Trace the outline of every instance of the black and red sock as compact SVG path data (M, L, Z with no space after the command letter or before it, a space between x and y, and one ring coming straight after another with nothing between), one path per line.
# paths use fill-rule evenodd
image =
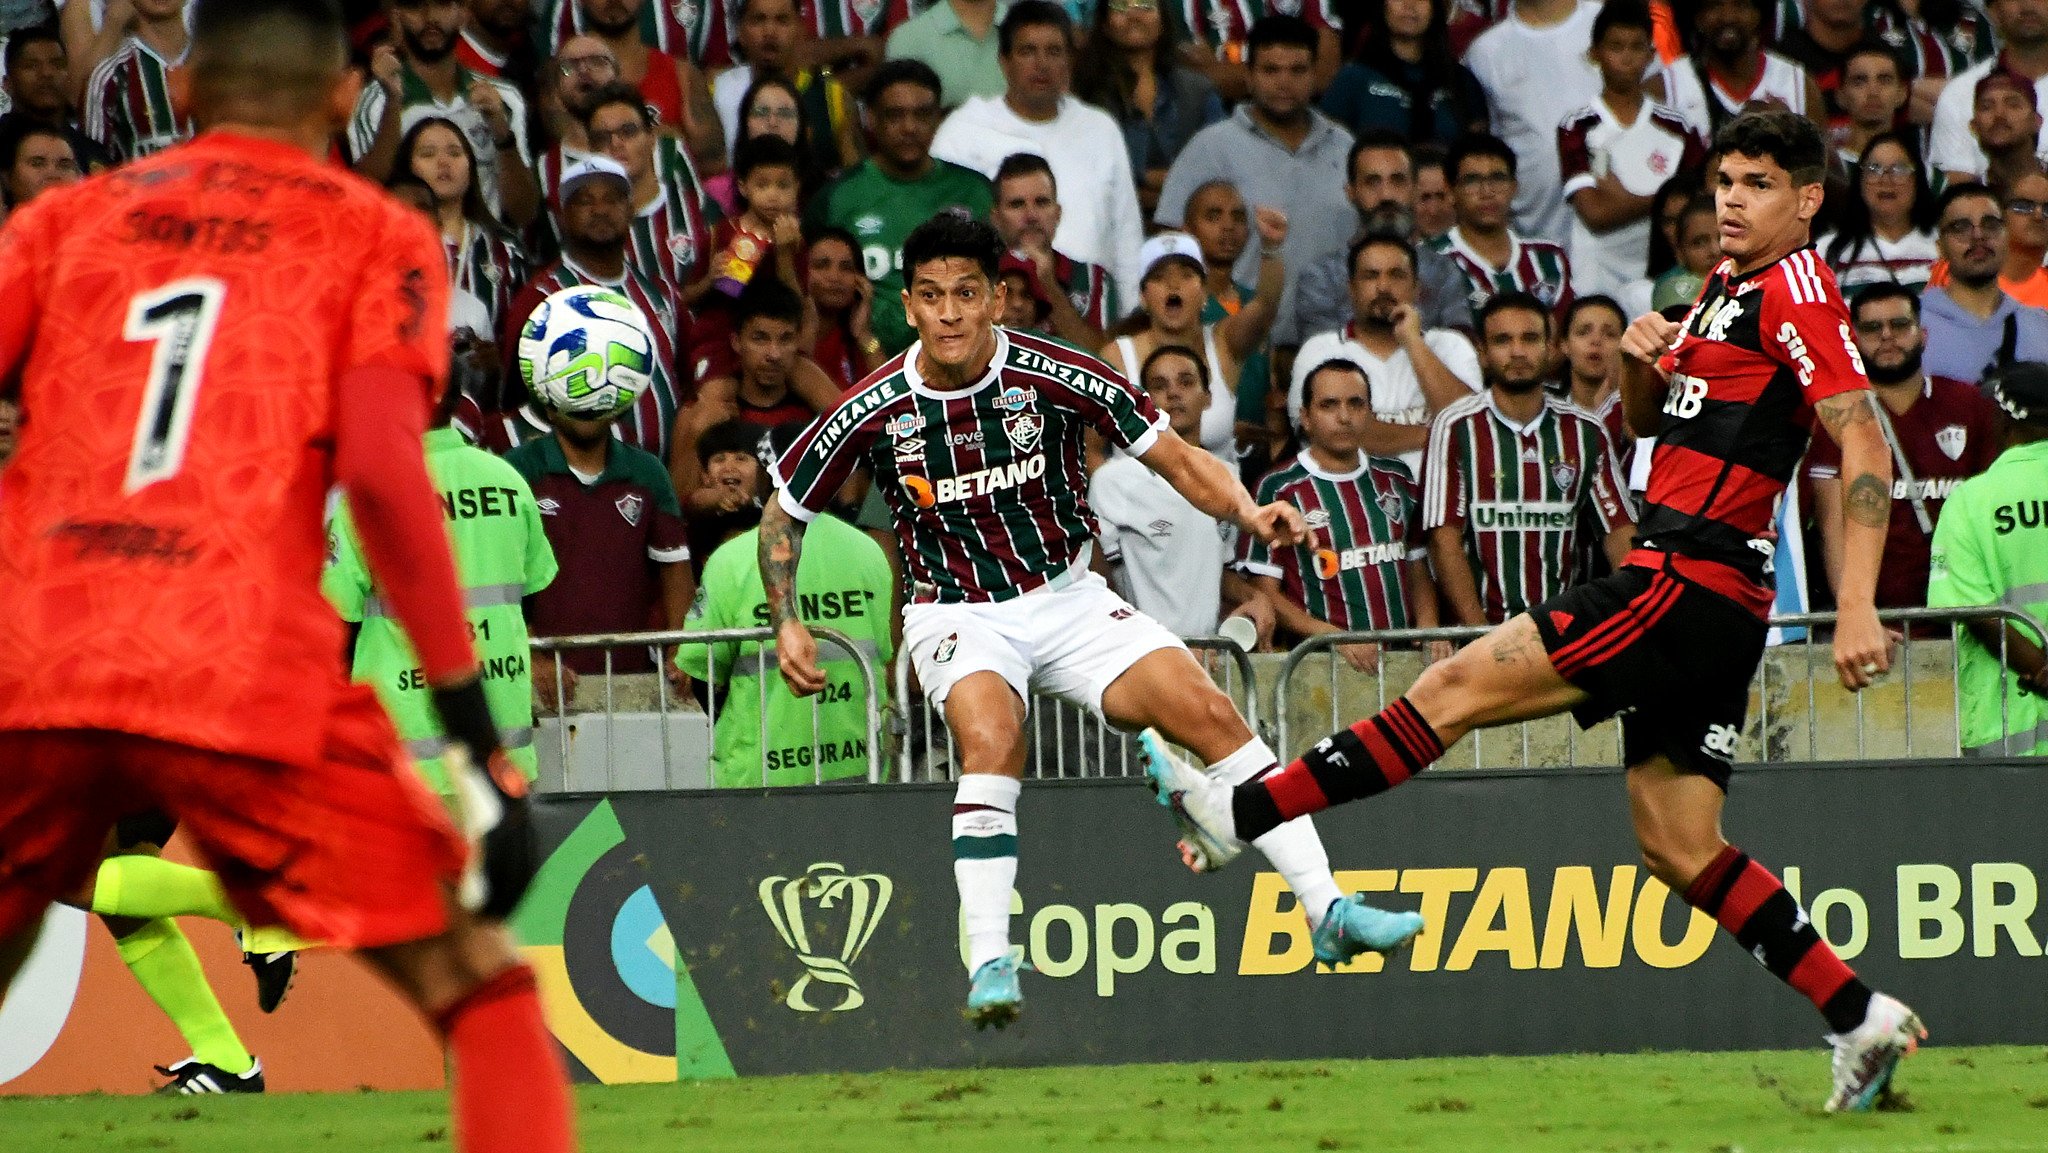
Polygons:
M1728 845L1685 891L1684 900L1712 916L1777 977L1807 997L1825 1017L1834 1033L1847 1033L1862 1024L1872 992L1821 937L1796 900L1770 871L1736 848Z
M1249 842L1285 822L1335 805L1372 796L1401 784L1442 756L1445 747L1437 734L1404 695L1376 715L1322 740L1285 768L1236 787L1233 804L1237 837Z

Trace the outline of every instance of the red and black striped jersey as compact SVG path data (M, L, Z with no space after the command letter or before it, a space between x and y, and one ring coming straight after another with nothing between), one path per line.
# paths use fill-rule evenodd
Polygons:
M1104 363L1061 342L998 327L994 357L979 381L965 389L939 390L928 386L917 371L918 343L880 367L807 429L774 466L781 506L806 523L822 512L856 467L866 466L890 505L915 603L1001 602L1058 580L1082 563L1098 530L1086 498L1088 482L1082 433L1090 428L1135 457L1148 452L1167 423L1149 399Z
M1638 537L1638 547L1714 563L1686 568L1687 575L1765 616L1773 601L1771 560L1775 549L1774 521L1781 497L1808 448L1817 401L1869 386L1835 276L1809 245L1749 273L1737 276L1732 259L1717 265L1685 320L1677 344L1658 362L1668 375L1667 394L1657 431Z

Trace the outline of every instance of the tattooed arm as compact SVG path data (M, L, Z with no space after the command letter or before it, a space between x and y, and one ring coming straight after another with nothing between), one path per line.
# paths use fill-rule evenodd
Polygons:
M790 691L798 697L813 695L823 689L826 679L818 664L816 640L798 617L795 584L806 525L791 515L783 506L779 495L766 501L759 530L758 559L771 622L777 631L776 646L779 669Z
M1877 619L1874 598L1891 509L1892 467L1891 453L1872 406L1876 401L1868 390L1860 389L1831 396L1816 405L1817 416L1841 450L1842 532L1837 590L1838 616L1833 655L1842 684L1853 691L1867 686L1890 667L1890 642Z

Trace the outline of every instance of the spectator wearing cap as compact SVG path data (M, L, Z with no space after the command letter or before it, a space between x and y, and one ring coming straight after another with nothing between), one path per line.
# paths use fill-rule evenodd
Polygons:
M2036 153L2044 119L2037 107L2034 81L2010 69L1995 69L1975 83L1970 129L1984 163L1976 171L1945 170L1943 179L1950 183L1981 181L1999 192L2006 191L2019 176L2042 169Z
M2048 72L2048 13L2029 0L1993 0L1987 6L1996 23L1999 53L1956 74L1944 87L1936 101L1931 127L1928 154L1931 168L1939 172L1981 173L1987 163L1971 131L1978 82L1995 71L2009 71L2036 84L2037 109L2042 94L2037 85ZM2048 149L2048 140L2042 140L2041 146Z
M2004 606L2021 610L2037 622L2048 618L2048 365L2029 361L2011 366L1992 383L1991 396L2008 418L2002 452L1985 472L1955 487L1934 533L1927 600L1930 607ZM1959 741L1965 756L2048 755L2048 668L2041 635L1998 620L1977 620L1957 629Z
M1261 247L1260 281L1252 301L1222 321L1204 324L1202 317L1206 298L1206 268L1200 246L1188 233L1162 233L1147 240L1141 250L1143 327L1103 345L1098 355L1135 382L1154 350L1171 345L1194 350L1203 358L1208 401L1195 442L1232 469L1237 467L1237 382L1242 363L1264 343L1286 273L1280 254L1287 232L1287 219L1277 209L1257 208L1257 225ZM1253 422L1247 436L1263 435L1263 422Z
M629 259L637 271L660 284L671 294L678 294L704 276L712 259L713 217L696 168L683 144L675 137L657 132L637 91L620 83L594 93L585 123L589 145L621 166L631 182L632 223Z
M80 166L69 138L57 129L40 126L24 120L0 126L0 220L48 189L76 182L81 179Z
M1006 158L996 171L989 219L1011 255L1031 269L1031 295L1045 305L1044 329L1050 334L1084 349L1099 347L1106 332L1122 314L1120 289L1111 268L1070 257L1056 247L1065 215L1053 169L1041 155L1023 152Z
M720 696L712 738L711 783L719 788L806 785L867 776L867 688L854 657L829 644L821 645L820 665L828 682L822 694L797 699L778 673L770 640L678 646L675 663ZM809 524L794 583L796 614L806 625L832 628L850 637L872 671L886 671L893 654L891 631L897 584L885 552L863 532L829 510ZM755 527L721 545L704 566L702 593L682 626L689 631L757 628L770 620L759 563L759 530ZM804 425L775 428L767 437L771 456L789 451ZM775 471L766 468L760 499L766 499ZM876 675L874 690L886 694L886 676Z
M954 109L973 97L1000 97L1006 89L998 27L1009 7L1003 0L938 0L888 33L885 50L887 61L914 60L929 66L940 81L942 108Z
M70 60L64 43L53 24L46 23L16 30L5 37L4 49L0 49L0 108L8 109L0 118L0 132L16 126L37 126L58 131L66 137L83 171L94 172L110 162L104 150L80 127L67 79Z
M1224 614L1249 616L1262 643L1269 638L1274 626L1273 611L1244 576L1229 566L1236 549L1236 528L1201 512L1139 459L1119 453L1091 475L1087 499L1101 529L1093 566L1134 605L1181 637L1214 635ZM1211 379L1202 354L1184 345L1160 345L1151 351L1133 378L1168 420L1173 432L1189 443L1197 443L1211 405Z
M1196 189L1219 179L1233 185L1248 205L1273 207L1285 213L1290 228L1283 256L1290 274L1275 317L1276 342L1288 345L1302 333L1294 318L1298 271L1345 244L1356 228L1356 215L1345 194L1345 168L1352 142L1351 134L1312 105L1320 40L1316 30L1297 16L1267 15L1251 27L1248 52L1250 96L1230 116L1197 132L1174 162L1160 196L1155 222L1163 227L1186 228L1188 204ZM1235 267L1235 280L1246 284L1257 281L1259 254L1249 245Z
M541 201L526 137L527 109L524 97L509 80L484 76L463 66L454 53L468 16L463 0L385 0L394 43L377 49L371 60L372 83L364 85L349 126L349 151L356 171L381 184L400 164L399 145L406 132L421 118L444 116L461 127L477 157L477 178L489 206L499 219L522 230L539 216Z
M1868 285L1852 302L1852 320L1856 344L1880 408L1880 426L1893 452L1894 466L1888 534L1877 580L1877 607L1917 607L1925 603L1931 542L1947 497L1962 480L1985 470L1998 452L1998 419L1993 404L1976 385L1928 375L1923 368L1924 337L1919 324L1920 300L1911 290L1892 283ZM1840 449L1830 436L1815 436L1806 461L1830 587L1839 589L1844 508Z
M950 114L934 136L931 153L995 179L1007 158L1023 152L1043 157L1059 189L1062 210L1052 244L1070 258L1107 268L1124 300L1136 299L1136 255L1145 231L1122 129L1110 115L1075 98L1070 92L1073 31L1065 10L1047 0L1019 0L1005 15L1000 28L1001 62L1006 85L1002 96L974 96Z
M190 42L185 0L133 0L132 29L116 50L93 68L84 91L83 127L117 162L136 160L194 135L195 124L172 105L169 77L184 62Z
M683 400L686 381L677 375L677 317L671 295L653 278L633 267L627 256L632 224L629 178L621 164L600 154L571 166L563 175L556 210L562 237L562 256L528 283L515 297L500 339L506 385L502 408L515 409L494 425L488 439L498 448L549 435L545 416L523 400L516 360L519 330L544 298L566 287L595 284L614 289L632 300L648 321L653 336L654 360L649 389L616 422L616 436L666 462L671 428Z
M1419 477L1430 424L1436 414L1484 387L1478 356L1470 340L1455 330L1424 327L1416 301L1415 249L1399 236L1373 234L1354 242L1349 252L1351 317L1345 327L1311 336L1297 354L1287 400L1289 423L1301 426L1306 378L1318 366L1332 360L1347 360L1359 366L1368 381L1368 408L1360 417L1357 439L1362 452L1401 459L1411 475Z
M901 245L912 229L940 212L957 209L975 217L985 217L994 203L991 183L979 172L931 156L932 141L940 122L942 86L938 73L922 61L892 59L875 70L863 95L874 146L869 157L830 184L807 204L806 223L843 228L857 240L863 269L874 287L872 325L882 352L890 356L908 347L915 335L906 321L902 301Z
M1926 343L1924 362L1928 373L1972 383L1982 382L1995 363L2048 359L2048 311L2020 304L2004 292L1998 281L2008 254L2007 228L1999 196L1980 183L1950 184L1940 196L1936 225L1939 249L1947 268L1948 283L1926 289L1922 297L1922 320Z

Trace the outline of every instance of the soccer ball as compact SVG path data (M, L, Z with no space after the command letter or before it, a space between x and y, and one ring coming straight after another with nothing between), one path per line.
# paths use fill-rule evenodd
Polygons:
M650 384L654 358L652 333L645 317L630 299L613 289L586 285L565 288L543 299L522 327L516 350L518 371L530 394L543 408L581 419L604 420L628 410Z

